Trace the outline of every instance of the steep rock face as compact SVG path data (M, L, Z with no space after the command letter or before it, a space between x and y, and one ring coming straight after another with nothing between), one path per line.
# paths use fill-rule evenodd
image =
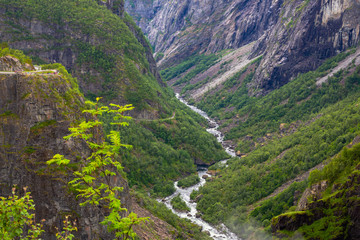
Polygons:
M65 215L72 215L71 220L76 220L79 230L75 235L82 239L97 239L101 237L105 239L111 238L104 227L99 224L102 218L99 209L91 207L81 208L72 193L68 191L66 183L71 177L59 175L47 168L45 162L58 153L65 155L68 159L79 159L87 156L91 152L82 142L66 141L62 138L69 134L68 128L72 122L82 119L80 115L83 105L83 98L73 84L59 75L52 76L40 75L24 75L20 74L12 75L0 74L0 196L10 195L11 188L16 185L18 190L17 194L22 194L21 189L28 187L36 207L36 220L45 219L44 226L45 230L44 239L55 239L56 227L61 229ZM124 187L122 202L126 208L131 209L131 200L126 181L118 177L117 184ZM21 66L15 59L15 66ZM1 62L9 57L0 58Z
M148 1L139 0L137 1L126 1L125 8L135 19L139 25L146 34L157 53L164 53L164 58L159 63L161 67L166 67L175 63L178 63L185 58L195 53L214 52L230 48L237 48L257 39L269 28L276 23L279 13L278 9L281 5L282 1L235 0L237 1L226 0L216 1L212 0L202 1L197 0L177 1L153 1L151 5Z
M296 74L313 70L321 64L325 59L335 55L335 54L358 44L360 40L360 2L357 0L313 0L309 1L285 1L281 10L281 17L275 26L259 40L253 51L253 55L265 54L263 58L252 82L249 86L251 90L252 95L264 94L287 83Z
M158 63L161 68L166 68L179 62L196 53L212 53L231 48L238 48L253 41L257 42L250 56L253 58L260 55L264 56L253 80L249 85L251 95L263 95L285 84L299 73L316 69L325 59L359 43L360 19L360 2L356 0L304 0L288 1L284 0L272 1L241 0L203 1L192 0L182 1L147 1L141 0L133 1L127 0L125 6L126 10L133 16L139 25L147 35L158 56Z
M129 21L124 22L126 23L130 30L136 38L140 44L144 47L145 51L146 58L149 64L149 69L152 75L154 75L158 82L161 86L165 86L165 84L161 79L160 75L157 69L156 63L153 57L152 53L152 49L151 49L142 32L138 29L136 25L133 24ZM104 5L115 14L121 17L122 18L124 18L125 12L125 5L124 0L108 0L104 2L100 0L99 3L100 5Z

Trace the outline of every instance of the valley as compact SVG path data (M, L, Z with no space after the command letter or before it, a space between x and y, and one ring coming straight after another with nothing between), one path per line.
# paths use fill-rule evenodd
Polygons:
M356 0L245 0L152 0L0 0L0 239L129 239L246 240L291 239L360 239L360 196L359 191L360 139L360 3Z

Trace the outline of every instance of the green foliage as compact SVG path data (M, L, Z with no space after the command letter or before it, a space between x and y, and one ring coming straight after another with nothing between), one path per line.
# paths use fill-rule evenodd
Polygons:
M26 188L24 189L26 194L22 197L17 196L15 193L15 188L14 188L11 195L7 198L0 196L0 238L5 240L22 239L20 240L34 239L38 239L43 231L42 228L42 224L35 222L35 214L30 212L32 212L35 210L35 206L33 200L31 199L30 192L26 192Z
M181 198L180 195L175 196L170 202L171 204L174 209L179 211L186 212L190 211L190 209L186 204Z
M19 40L28 41L41 40L46 41L50 40L54 41L56 46L43 50L48 51L58 50L77 55L75 69L83 69L87 70L76 73L83 81L93 81L97 78L99 88L94 92L86 92L85 95L95 94L94 98L101 96L107 101L125 96L125 88L128 87L140 96L139 105L133 104L139 109L148 107L150 101L157 104L163 98L156 95L163 92L154 76L149 74L150 70L144 47L140 42L147 43L144 37L127 14L122 18L114 14L105 7L99 5L97 0L65 0L60 2L56 0L29 0L25 1L13 0L0 0L0 6L5 12L5 19L1 22L10 29L19 29L16 33L11 34L10 44ZM21 26L20 22L29 19L37 19L49 27L66 25L66 30L55 29L59 34L55 39L53 35L41 34L35 35ZM137 93L137 88L143 84L150 86L146 91ZM35 56L39 55L39 50L28 50L28 54ZM115 8L119 6L120 0L113 3ZM139 39L134 36L133 30Z
M35 125L30 128L30 130L34 132L35 131L37 131L45 127L50 126L54 124L56 124L57 121L55 120L44 120L46 121L39 122Z
M0 114L0 117L19 117L17 115L13 113L9 110L5 111L5 112Z
M193 190L191 194L190 193L190 198L191 200L195 200L198 195L199 197L199 191L197 190Z
M63 227L62 231L59 231L57 228L56 238L59 240L71 240L75 237L72 233L72 232L77 231L76 222L72 222L69 220L69 216L65 216L65 220L63 222Z
M179 85L185 83L187 83L198 74L204 71L205 71L213 65L215 64L218 59L218 56L213 54L209 55L199 55L195 57L195 59L196 64L194 68L195 69L190 70L187 74L178 80L174 83L174 86ZM192 63L194 60L191 60Z
M79 206L94 205L104 205L104 208L108 211L101 223L107 227L109 232L114 232L117 239L133 239L136 235L132 230L132 226L146 220L146 218L137 218L136 214L131 213L126 217L121 217L120 213L127 210L122 207L119 195L123 188L118 186L114 181L117 175L122 173L123 168L120 162L117 160L118 154L122 148L130 148L130 145L122 144L120 138L120 133L117 131L112 131L107 136L108 142L101 140L97 140L99 132L99 128L103 123L97 120L82 121L78 126L69 129L71 134L65 137L66 140L77 139L84 141L92 151L91 155L79 163L78 170L74 170L71 168L66 169L67 173L71 172L75 178L68 183L69 187L75 191L78 198L83 199ZM121 126L128 124L119 120L130 119L122 114L125 112L134 108L129 105L123 107L115 104L110 104L110 107L104 106L98 108L98 103L86 102L94 108L83 112L91 114L94 118L106 114L114 114L112 125ZM47 165L55 164L68 166L71 160L65 158L63 155L57 154L51 160L47 161Z
M199 178L198 174L193 174L195 175L191 175L183 179L179 180L177 185L182 188L186 188L194 185L200 182L200 178Z
M237 118L237 116L246 120L237 125L226 134L226 139L235 139L250 135L255 139L264 136L266 133L278 131L280 123L290 123L297 120L308 120L312 114L318 113L322 109L332 105L357 91L358 85L343 85L339 83L343 79L343 75L336 75L320 88L317 87L316 82L317 78L325 75L329 69L334 67L351 53L352 52L342 53L326 61L314 72L309 72L305 74L301 74L295 79L289 83L263 97L255 98L248 96L247 83L250 82L253 76L253 72L247 72L246 67L241 71L224 83L224 88L212 95L207 95L197 106L208 113L211 117L220 119L224 121ZM360 75L356 72L349 76L347 82L356 82ZM243 82L239 85L238 78L244 78ZM225 110L231 108L235 109L230 112ZM252 64L257 67L258 60Z
M298 230L306 235L305 239L321 239L328 240L335 239L344 235L344 229L342 225L343 225L346 220L344 219L340 219L335 216L327 216L329 217L324 217L314 222L313 224L309 225L305 225Z
M173 194L176 190L172 181L166 181L164 182L157 182L154 186L152 190L152 194L151 195L156 198L157 197L163 198L169 196Z
M290 212L282 215L281 217L291 218L295 218L300 214L305 214L310 216L302 225L294 225L288 233L291 236L295 231L302 234L305 239L345 239L349 237L349 231L355 223L354 213L359 200L358 193L360 174L359 167L360 169L360 144L357 144L349 149L345 148L334 158L330 162L322 171L313 171L317 174L311 174L310 179L310 183L316 183L322 180L326 180L327 186L323 192L317 192L318 198L309 197L308 202L310 203L306 212ZM278 220L278 217L273 219L274 224Z
M323 170L315 170L310 173L309 182L310 186L314 184L323 180L326 180L333 184L335 180L339 179L340 176L347 176L352 170L360 161L360 144L356 144L351 148L349 149L346 147L335 157L331 159L329 163L325 166Z
M132 151L124 151L122 157L125 168L130 186L138 185L140 187L144 186L153 188L152 195L160 197L171 195L174 191L173 183L169 182L196 172L196 167L193 160L200 160L206 163L216 162L220 160L228 158L228 156L213 136L205 131L206 120L195 114L185 106L174 98L169 103L176 109L174 119L170 119L165 121L133 121L129 122L129 127L121 129L123 143L132 143L133 147ZM163 118L167 118L173 114L167 114ZM110 131L105 126L105 132Z
M77 79L72 77L72 76L66 69L62 64L58 63L55 63L51 64L45 64L40 66L42 70L58 70L58 71L62 78L68 81L71 85L74 92L78 93L80 92Z
M195 67L187 73L187 74L177 81L174 85L178 85L189 81L195 76L200 73L206 70L210 67L215 64L218 59L218 56L213 54L209 54L211 55L196 55L191 57L179 64L175 66L161 71L161 74L164 80L167 81L179 76L187 71L191 68Z
M352 52L339 55L332 59L327 61L316 71L301 75L286 85L264 97L252 98L247 96L246 83L246 77L251 75L244 70L232 79L226 81L224 90L207 97L200 105L211 112L210 107L215 109L212 113L213 117L219 116L223 120L243 118L245 120L229 131L226 138L240 140L239 149L243 152L250 152L246 157L228 161L229 167L221 171L222 178L216 178L200 189L198 194L203 194L203 198L198 202L197 208L203 213L203 218L214 223L226 221L233 230L240 228L249 219L243 208L254 203L267 196L283 184L336 154L356 136L360 134L360 115L358 109L360 98L358 81L360 74L359 67L347 77L343 71L337 74L320 87L316 87L316 79L325 75L327 71ZM262 203L259 207L250 214L262 224L275 214L279 214L292 207L291 194L295 188L290 188L276 199L271 199ZM312 183L330 177L337 168L342 169L347 174L350 170L343 166L356 164L356 153L353 158L348 157L342 166L335 164L327 169L326 177L315 171L310 178ZM221 215L214 217L213 209L218 203L223 207ZM241 86L237 86L235 81L240 78L245 79ZM234 107L234 112L225 113L225 108ZM252 136L252 140L241 141L248 135ZM286 128L279 130L280 123L285 123ZM265 142L261 142L268 133L271 133ZM226 92L230 90L238 89L232 94ZM299 188L304 189L302 184Z
M278 195L270 199L263 201L260 206L256 208L251 212L249 216L255 218L259 222L261 222L264 227L270 226L270 220L274 217L288 210L294 203L294 196L296 191L299 194L304 191L307 185L307 181L304 181L299 183L295 182L288 188L284 191Z

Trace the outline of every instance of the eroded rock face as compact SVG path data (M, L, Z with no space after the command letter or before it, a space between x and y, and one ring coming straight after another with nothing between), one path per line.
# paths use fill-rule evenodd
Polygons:
M212 53L231 48L236 49L253 41L257 41L251 54L252 58L263 54L263 58L253 80L249 85L251 95L263 95L285 84L298 74L315 69L326 59L359 43L360 21L360 2L356 0L312 0L306 1L300 0L290 1L278 0L274 1L246 0L225 0L217 1L213 0L201 1L197 0L175 1L157 0L159 1L127 0L125 6L126 10L133 16L141 28L147 35L157 54L164 57L158 61L160 68L165 68L178 63L195 53Z
M195 53L214 52L230 48L237 48L256 40L269 28L277 21L280 6L282 1L273 1L267 0L263 1L253 0L205 0L167 1L161 0L150 2L142 0L135 1L126 1L125 8L134 17L138 24L147 35L152 45L154 46L157 53L163 52L165 56L163 60L158 63L163 68L178 62Z
M79 93L71 92L72 86L60 76L22 75L0 75L0 195L5 196L10 194L12 186L17 185L17 194L22 194L23 187L28 187L34 200L36 208L36 220L45 219L44 226L45 230L44 239L55 239L56 227L61 229L65 215L72 215L71 219L77 221L79 230L75 235L80 239L108 239L112 237L103 226L98 223L103 219L98 207L80 207L78 202L67 187L67 182L71 180L71 176L59 175L47 168L45 162L58 153L63 154L68 158L74 160L83 158L89 155L90 151L83 142L66 141L62 138L70 133L68 129L71 123L81 118L83 99ZM131 209L131 202L126 181L120 177L112 179L120 186L124 186L122 201L125 207Z
M33 66L32 66L29 64L21 64L19 60L11 56L5 56L0 58L0 71L11 72L18 71L22 71L23 69L34 70Z
M313 0L309 1L291 1L285 2L281 10L281 18L273 28L259 40L257 44L254 48L253 55L263 54L264 56L256 72L253 80L250 84L251 95L262 95L285 84L293 77L300 73L313 70L321 64L325 59L333 56L338 53L358 44L360 40L360 2L357 0L331 0L327 1L321 0Z
M115 14L120 16L123 17L124 15L124 0L98 0L99 5L101 5L105 6Z

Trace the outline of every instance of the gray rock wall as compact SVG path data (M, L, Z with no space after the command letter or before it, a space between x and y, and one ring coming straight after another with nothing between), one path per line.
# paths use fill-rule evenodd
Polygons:
M28 187L35 204L36 221L40 223L40 219L45 219L44 226L45 232L42 239L55 239L56 227L62 230L62 222L65 215L71 215L71 220L76 220L79 231L75 234L78 239L108 239L112 237L103 226L99 224L102 219L102 214L98 207L80 207L74 195L67 187L67 182L71 180L71 176L62 175L48 169L45 163L58 153L63 155L72 160L84 158L90 154L90 150L82 142L66 141L62 138L70 133L68 129L72 122L81 119L83 99L80 94L72 93L70 100L65 98L71 88L70 84L59 76L19 75L8 75L0 74L0 196L9 195L12 187L16 184L17 194L21 195L23 187ZM119 186L124 186L124 191L122 195L122 202L126 208L131 209L131 201L128 187L126 182L121 176L115 179ZM19 61L14 66L20 66ZM1 62L5 58L0 58Z

